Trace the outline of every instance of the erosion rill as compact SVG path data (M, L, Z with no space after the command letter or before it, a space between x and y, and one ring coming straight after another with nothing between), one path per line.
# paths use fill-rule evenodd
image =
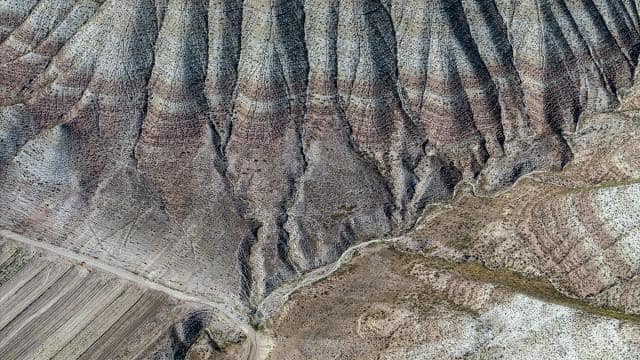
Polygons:
M631 0L0 0L0 358L5 359L482 359L628 359L640 357L640 83L633 85L640 48L640 2Z

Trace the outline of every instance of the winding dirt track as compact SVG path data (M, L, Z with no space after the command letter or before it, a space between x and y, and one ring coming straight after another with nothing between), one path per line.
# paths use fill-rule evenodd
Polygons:
M43 242L34 240L7 230L0 230L0 239L4 239L35 248L57 255L78 263L83 263L92 267L111 274L117 277L134 283L142 287L162 292L172 297L183 301L201 304L216 310L220 312L232 322L246 333L248 342L247 347L246 360L254 360L264 359L267 354L264 347L258 344L259 338L253 328L248 325L248 320L228 309L222 303L214 302L204 297L187 293L168 287L126 270L122 269L88 256L63 248Z

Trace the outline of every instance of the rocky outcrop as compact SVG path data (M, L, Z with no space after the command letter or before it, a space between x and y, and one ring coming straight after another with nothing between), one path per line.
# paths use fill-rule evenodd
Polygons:
M621 114L606 114L584 119L570 142L575 153L574 161L561 173L538 173L525 176L508 191L491 197L477 196L462 188L450 208L436 213L411 238L431 241L426 247L446 258L476 261L492 269L505 269L529 276L547 279L555 289L569 296L602 307L636 314L640 309L636 294L640 255L638 251L637 228L640 164L639 160L637 112Z
M638 205L640 170L638 139L640 127L638 110L583 117L574 133L566 139L573 152L573 161L561 171L544 171L523 175L511 188L496 192L486 192L482 177L475 182L461 181L452 200L432 206L415 228L402 236L368 242L349 249L335 264L318 269L294 287L277 289L283 304L277 312L269 297L261 305L266 326L274 344L268 358L302 359L306 358L389 359L423 358L452 359L522 358L527 359L621 359L637 357L640 349L637 334L640 315L638 296L638 275L640 268L638 245Z
M102 260L170 287L211 299L247 317L261 300L282 283L336 260L347 247L364 240L399 234L411 228L427 205L449 198L460 180L486 190L501 189L532 170L558 170L575 155L567 141L583 115L613 110L632 84L640 46L640 21L636 2L629 0L558 1L472 0L445 1L335 0L328 1L146 0L114 1L10 0L0 3L0 228ZM551 244L560 259L574 240L545 238L536 242L545 254ZM543 264L548 258L541 254L537 271L582 271L561 261ZM604 291L613 277L630 276L626 268L615 268L589 291ZM570 260L590 272L588 257ZM534 215L548 210L533 203L527 209ZM554 211L569 216L562 199Z

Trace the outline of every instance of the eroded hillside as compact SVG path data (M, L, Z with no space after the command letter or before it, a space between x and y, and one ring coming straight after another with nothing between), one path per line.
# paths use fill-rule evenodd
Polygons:
M591 116L620 109L632 111L640 106L637 88L632 88L640 47L640 14L635 0L455 0L125 0L0 0L0 228L10 241L94 260L114 270L132 274L149 283L205 302L246 333L249 357L264 353L263 344L246 325L260 323L284 302L283 294L335 263L346 250L369 240L403 236L426 239L450 260L473 259L489 266L549 280L561 294L630 313L634 312L635 232L624 233L637 218L633 201L638 155L632 114ZM413 228L419 218L453 197L452 213L437 216L442 225ZM201 334L184 344L185 348L201 340L204 353L217 350ZM617 229L603 225L621 212ZM582 124L585 119L598 119L600 130ZM492 195L518 184L510 195Z
M640 305L638 275L640 271L640 234L638 226L640 186L640 112L628 112L585 118L569 142L575 155L574 161L561 172L540 172L523 176L511 189L491 194L475 193L471 184L460 184L452 201L434 207L419 223L416 229L403 236L372 243L348 254L339 267L329 269L306 286L287 293L288 302L278 311L269 313L265 322L273 340L271 359L341 358L356 359L628 359L640 356Z

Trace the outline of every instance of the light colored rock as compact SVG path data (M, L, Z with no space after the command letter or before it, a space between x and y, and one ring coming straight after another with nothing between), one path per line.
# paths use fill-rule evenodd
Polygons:
M638 90L632 87L640 48L640 18L637 1L395 0L0 0L0 228L39 244L100 261L163 287L216 304L243 322L247 340L238 351L257 357L267 346L246 327L267 297L337 260L350 248L365 241L406 234L428 208L426 227L411 233L413 249L421 248L447 260L474 259L491 267L548 278L556 290L596 306L607 306L631 313L637 312L638 235L637 224L638 171L637 123ZM459 354L487 335L477 328L479 319L464 319L455 330L469 337L455 346L453 338L433 346ZM179 338L182 357L215 357L204 334ZM482 308L490 287L471 285L452 304ZM399 323L377 318L376 312L361 331L385 334ZM452 211L430 212L457 191ZM78 289L89 300L99 286L92 282ZM52 335L51 344L66 341L62 333ZM411 311L397 310L398 318L412 317ZM485 299L470 305L467 296ZM511 193L495 195L515 183ZM621 105L625 115L610 113Z

